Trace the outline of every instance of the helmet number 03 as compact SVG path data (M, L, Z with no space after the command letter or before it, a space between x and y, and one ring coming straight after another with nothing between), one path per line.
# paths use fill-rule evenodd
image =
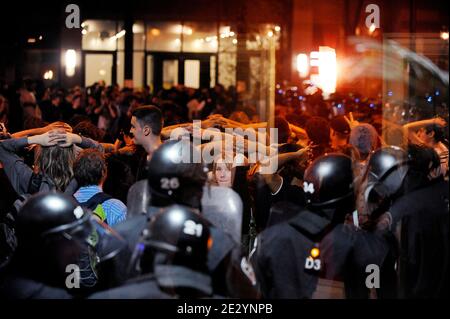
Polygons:
M174 189L178 189L179 185L180 186L178 178L174 177L175 178L161 178L160 183L161 181L161 188L167 190Z
M200 224L198 224L191 220L186 220L184 223L184 227L183 232L188 235L199 237L201 237L203 229L203 226Z

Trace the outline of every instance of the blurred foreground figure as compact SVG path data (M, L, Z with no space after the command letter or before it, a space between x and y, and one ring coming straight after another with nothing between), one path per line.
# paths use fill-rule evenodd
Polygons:
M328 154L318 158L306 169L304 177L304 190L307 200L307 209L301 209L289 220L275 225L265 230L257 237L253 254L251 258L263 296L267 298L368 298L368 290L365 285L366 266L370 264L381 265L388 249L382 238L357 228L351 224L344 224L346 216L353 213L355 208L355 198L353 184L352 161L350 157L340 154Z
M223 212L211 212L205 213L202 209L202 201L205 184L207 180L206 168L204 164L192 160L201 158L200 154L193 154L197 151L190 142L181 140L182 141L168 141L155 150L149 164L149 173L148 184L141 191L149 191L148 196L140 196L148 198L149 202L145 212L138 214L130 214L135 216L122 223L116 224L115 229L128 241L128 250L123 252L115 261L114 271L119 279L115 281L120 284L129 279L138 276L140 272L135 255L139 247L139 239L160 209L175 204L186 206L200 211L203 216L208 219L216 213L216 219L208 221L212 238L212 246L208 254L208 269L211 274L214 294L224 296L256 298L255 281L253 271L246 258L241 255L240 242L236 242L231 235L225 232L224 224L219 222L221 215L225 224L225 217ZM233 198L220 198L219 200L233 201ZM228 223L232 225L241 225L241 219L238 223ZM232 232L241 234L241 228ZM132 205L138 207L143 205Z
M389 217L387 226L390 232L395 235L398 248L397 268L398 280L398 298L441 298L449 296L449 203L448 183L440 172L441 166L439 155L431 148L409 144L408 152L396 147L388 147L378 150L371 156L368 169L368 187L366 191L367 201L376 207L373 214L379 215L383 213Z
M107 229L100 230L101 225L94 220L89 212L80 207L72 197L61 193L51 192L49 193L40 193L30 198L18 213L17 228L18 247L12 260L3 274L0 284L0 298L16 299L39 298L37 299L71 298L76 295L80 295L84 292L80 288L80 256L88 256L93 264L102 260L103 256L113 256L121 246L120 238L104 240L109 234ZM110 245L102 245L106 241Z
M123 286L92 295L92 299L123 299L186 298L199 298L212 296L212 284L207 265L208 252L212 244L212 240L207 222L194 210L184 206L174 205L161 210L147 226L142 233L135 256L141 275L130 280Z

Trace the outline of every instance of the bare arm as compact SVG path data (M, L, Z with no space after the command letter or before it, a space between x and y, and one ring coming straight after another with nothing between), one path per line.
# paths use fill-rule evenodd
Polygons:
M290 161L298 158L302 160L303 161L307 161L309 157L309 153L311 152L311 147L308 146L296 152L290 152L281 154L277 154L278 158L278 165L281 166Z
M294 132L295 135L306 139L307 135L306 131L302 128L292 124L289 124L289 126L292 132Z
M446 125L446 121L441 118L432 118L434 119L430 119L412 122L403 125L403 129L405 136L407 136L409 141L410 141L415 144L421 144L422 142L415 133L420 129L423 128L429 125L438 125L443 127Z
M33 171L30 167L26 165L23 159L17 155L18 151L31 144L36 144L44 146L52 146L64 141L64 140L59 134L54 131L50 131L43 134L31 136L32 137L13 138L6 140L0 143L0 161L3 165L6 174L13 188L20 195L28 193L28 187Z
M167 139L170 138L171 135L174 130L182 128L189 130L192 128L192 123L187 122L187 123L176 124L174 125L168 126L163 128L161 132L161 136L163 139Z
M202 130L202 136L204 136L203 133L206 132L208 136L214 137L215 140L221 142L228 140L232 141L233 149L239 152L255 153L256 152L267 154L272 154L275 152L275 148L271 147L259 142L252 140L246 139L242 136L238 135L232 135L227 133L219 132L215 130L209 129L205 129L207 130Z
M63 122L54 122L44 127L31 129L18 132L12 134L12 137L15 138L27 137L30 136L43 134L51 130L55 129L59 129L63 130L67 132L72 132L72 128L67 124Z
M446 123L442 118L432 118L434 119L429 119L418 121L408 123L404 125L403 124L403 128L409 131L416 131L420 129L429 125L438 125L443 127L447 124Z

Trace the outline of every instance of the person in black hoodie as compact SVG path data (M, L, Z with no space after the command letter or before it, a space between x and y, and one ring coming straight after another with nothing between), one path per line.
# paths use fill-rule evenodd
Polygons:
M366 192L368 200L373 203L377 203L375 212L371 214L379 215L384 212L388 217L388 228L396 236L399 253L397 273L398 277L398 298L440 298L449 296L449 203L448 182L439 174L440 162L437 153L431 148L409 144L407 153L397 148L384 148L374 153L369 162L369 186Z
M353 213L355 206L355 198L353 186L352 158L342 154L328 154L318 158L305 170L303 187L307 202L307 208L301 207L292 218L268 228L257 237L254 249L250 257L264 298L353 298L367 298L369 292L365 286L365 267L370 264L381 265L386 251L384 242L375 236L356 230L353 225L344 224L346 215Z

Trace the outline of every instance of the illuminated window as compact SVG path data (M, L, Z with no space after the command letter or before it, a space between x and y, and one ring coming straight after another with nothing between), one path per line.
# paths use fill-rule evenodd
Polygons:
M200 86L200 61L198 60L186 60L185 63L185 78L184 85L188 87L195 88L199 88Z
M177 52L181 52L181 35L183 27L180 23L164 22L156 22L152 23L148 23L146 31L146 38L147 50L150 51Z
M163 63L163 88L165 89L169 89L174 86L178 85L178 60L164 60Z
M92 84L101 80L105 81L106 85L112 85L112 74L113 58L112 54L87 54L85 62L85 82L87 86L92 85Z
M125 33L124 30L117 30L117 26L116 21L102 20L87 20L82 23L82 50L94 50L115 51L117 47L117 40L124 37Z
M183 52L195 52L216 53L218 49L218 45L217 28L216 24L212 23L185 23L182 28L182 32Z

